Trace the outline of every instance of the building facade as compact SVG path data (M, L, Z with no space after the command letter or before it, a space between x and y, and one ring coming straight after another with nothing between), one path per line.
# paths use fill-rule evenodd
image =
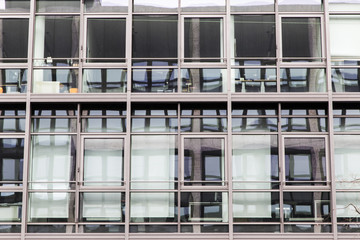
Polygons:
M49 239L175 239L299 239L360 239L360 119L360 0L63 0L0 0L0 239L28 240Z

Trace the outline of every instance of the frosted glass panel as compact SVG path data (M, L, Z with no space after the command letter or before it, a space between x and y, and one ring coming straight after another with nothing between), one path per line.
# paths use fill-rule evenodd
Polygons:
M233 193L233 214L234 218L271 218L272 210L272 205L271 192L258 192L254 193L244 192L239 193Z
M82 215L83 221L120 221L124 220L122 214L123 210L122 201L122 193L84 193L82 201Z

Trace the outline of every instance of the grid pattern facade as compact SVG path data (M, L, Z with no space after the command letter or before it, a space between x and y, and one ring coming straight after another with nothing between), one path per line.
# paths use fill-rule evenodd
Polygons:
M0 0L0 239L234 239L357 239L360 233L360 73L359 69L360 53L360 0L168 0L164 1L128 0Z

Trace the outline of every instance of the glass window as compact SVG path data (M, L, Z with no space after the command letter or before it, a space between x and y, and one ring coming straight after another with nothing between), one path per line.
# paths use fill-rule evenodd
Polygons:
M318 61L322 57L321 40L321 27L320 18L316 17L282 17L282 53L283 61Z
M228 194L224 192L181 192L181 222L228 222Z
M353 30L356 29L360 26L360 19L359 15L331 15L329 24L330 28L330 50L331 56L333 61L340 61L344 59L360 58L360 47L358 43L360 40L360 35L358 32ZM360 6L360 0L359 2L359 8Z
M40 135L36 136L32 136L31 143L32 141L30 172L29 180L31 189L69 189L69 182L74 180L75 176L75 161L76 137L67 135Z
M360 68L332 68L331 74L332 83L332 87L334 92L360 92Z
M285 179L287 185L322 185L326 184L327 176L325 142L325 138L313 138L299 137L293 138L288 137L284 138L285 158Z
M114 186L123 185L124 177L124 140L117 138L85 138L84 141L84 186Z
M125 193L111 193L87 192L81 194L81 221L86 222L125 222Z
M326 92L326 78L325 69L303 68L281 68L280 71L280 78L281 92Z
M271 135L233 135L232 160L233 189L272 189L274 185L273 181L279 181L278 164L277 136Z
M125 61L125 57L126 27L126 20L117 18L106 18L102 19L90 18L87 21L87 40L86 55L88 59L88 62L119 61Z
M0 222L21 222L22 214L22 192L0 192ZM3 227L3 225L0 225L1 230Z
M134 12L148 12L146 13L153 12L158 12L156 13L163 12L177 12L178 6L178 0L171 0L163 1L159 0L155 1L141 0L134 0L134 6L133 8Z
M279 11L288 12L295 12L293 11L300 12L305 12L322 11L322 6L323 8L322 1L323 0L304 0L300 1L296 0L279 0Z
M198 68L193 68L191 69L181 69L181 76L182 92L189 92L187 93L195 92L193 93L202 92L226 92L227 90L226 86L227 80L226 75L226 69L220 69Z
M5 93L26 93L27 89L27 69L0 69L0 94Z
M1 45L0 57L0 61L5 63L12 62L26 62L28 54L28 38L29 20L24 18L25 19L5 18L0 18L0 25L1 29L0 33ZM1 0L0 2L0 13L1 11Z
M177 193L171 192L138 192L130 194L130 222L177 222Z
M200 185L213 185L220 186L224 184L225 178L225 138L217 138L184 138L184 177L185 185L195 186Z
M358 222L360 221L360 217L358 207L360 204L360 193L358 192L336 192L336 207L337 221L340 222Z
M30 10L30 0L4 0L0 1L0 12L29 12Z
M127 73L126 69L83 69L83 87L82 91L85 93L125 93L127 88Z
M0 110L0 132L5 133L25 132L25 106L17 106L12 104L12 106L5 106L4 104Z
M177 150L176 135L133 135L131 139L131 182L131 189L175 189L175 182L177 179Z
M77 58L79 55L79 16L36 16L35 25L34 54L35 61L34 66L71 66L78 63L73 62L70 58ZM66 59L64 60L59 60L55 58ZM47 60L39 60L44 58Z
M28 217L28 222L74 222L75 195L73 193L61 192L31 192L29 194Z
M275 16L273 15L233 15L234 27L234 57L246 58L247 57L276 57Z
M0 182L11 182L9 183L0 183L3 186L13 186L13 184L17 182L17 184L22 185L21 181L23 180L23 174L24 152L24 138L1 138L0 141Z
M232 13L233 12L239 11L240 12L270 12L275 10L274 5L274 0L259 0L255 1L251 0L230 0L230 5Z
M225 0L181 0L181 7L182 11L187 12L225 12Z
M132 37L133 41L132 50L132 58L176 58L178 49L177 42L177 27L178 23L176 15L142 15L136 16L136 14L133 18L133 33ZM169 65L165 62L161 63L159 61L153 64Z
M132 69L132 92L150 92L167 93L176 92L177 90L178 74L178 70L173 68L166 69Z
M72 12L76 13L80 12L80 0L63 0L59 1L53 0L36 0L37 10L37 12L61 12L59 13L68 12Z
M77 87L78 83L78 69L34 69L33 72L33 93L77 93L78 91Z
M277 82L276 69L272 68L242 68L240 69L232 69L232 83L233 83L232 87L233 91L238 92L277 92Z
M184 56L186 61L213 61L217 62L224 57L223 40L223 18L185 18L184 23Z
M328 0L329 4L329 11L359 11L360 9L360 0Z
M128 11L128 0L86 0L85 3L85 11L90 13L95 12L115 12L127 13Z

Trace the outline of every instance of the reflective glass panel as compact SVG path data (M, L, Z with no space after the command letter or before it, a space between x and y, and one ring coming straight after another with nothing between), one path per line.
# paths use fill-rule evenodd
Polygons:
M332 76L331 74L333 90L335 92L360 92L360 68L333 68L332 71Z
M284 138L285 156L285 176L287 185L324 185L327 178L326 156L325 147L325 138L310 138L302 137L300 138Z
M223 18L185 18L184 23L184 57L189 61L218 61L224 57L223 40Z
M181 131L184 132L226 132L227 130L227 119L225 118L181 118Z
M353 118L333 118L334 131L340 132L359 131L360 131L360 118L356 117L358 118L351 117Z
M22 217L22 192L0 192L0 222L20 222ZM2 227L2 225L0 225L0 230Z
M76 118L71 119L67 118L34 118L32 121L32 131L35 132L76 132L76 125L77 123Z
M80 0L63 0L59 1L53 0L36 0L37 7L37 12L62 12L60 13L67 12L72 12L76 13L80 12Z
M7 181L14 182L23 180L23 173L24 151L24 138L2 138L0 141L0 181ZM0 210L1 212L1 207Z
M83 87L82 91L85 93L103 93L107 92L114 93L125 93L127 85L127 73L126 69L84 69L83 74Z
M86 51L88 62L92 62L125 61L125 57L126 21L125 19L113 18L106 18L102 19L92 18L87 19L87 46Z
M272 189L272 181L279 181L277 137L273 135L233 135L232 158L232 171L233 189Z
M234 27L234 39L235 43L234 50L234 57L276 57L276 48L275 25L275 15L233 15Z
M360 205L360 193L358 192L336 192L336 197L337 221L340 222L359 222L360 218L358 210L358 206Z
M231 11L236 12L236 11L243 12L261 12L274 11L274 0L260 0L256 1L250 0L230 0L230 3Z
M332 226L330 225L324 225L314 224L316 225L310 224L286 224L284 227L284 231L287 233L331 233L332 231Z
M3 93L26 93L27 89L27 69L0 69L0 94Z
M187 12L225 12L225 0L181 0L181 7L182 11Z
M184 138L184 177L185 185L222 185L225 178L225 140L222 138Z
M176 118L132 118L131 122L132 124L132 132L177 132L178 126L178 119Z
M33 93L46 93L50 94L53 93L77 93L78 89L77 90L78 78L78 69L34 69L33 72Z
M0 12L29 12L30 10L30 0L4 0L0 1Z
M167 1L159 0L154 0L150 1L148 0L134 0L134 4L133 9L134 12L145 12L149 13L154 12L158 13L161 12L177 12L178 6L178 0L165 0Z
M0 61L5 63L12 62L25 62L28 55L28 38L29 20L24 18L25 19L5 18L0 18L0 29L1 27L0 36L1 42L0 57ZM0 1L0 13L1 11L1 5L4 1Z
M178 23L177 16L171 15L141 15L137 16L133 16L132 55L133 58L176 58L178 49L177 42L177 29Z
M80 225L79 228L84 230L82 231L85 233L124 233L125 231L125 227L124 225L120 225L102 224L87 224L85 225Z
M1 225L0 229L0 233L21 233L21 225Z
M322 57L321 42L321 27L320 18L314 17L282 17L282 57L285 58L283 61L315 61Z
M281 127L282 131L287 132L326 132L327 130L327 119L325 118L313 118L301 117L293 118L289 117L291 118L281 118Z
M238 92L276 92L277 90L276 69L258 68L259 69L251 68L245 69L233 69L232 72L233 91Z
M158 192L144 193L139 192L135 193L130 193L130 222L177 222L177 193L171 192Z
M309 12L318 11L316 12L322 11L322 0L304 0L300 1L296 0L279 0L279 4L278 2L279 7L279 11L288 12L295 12L293 11L300 12Z
M285 222L331 222L331 214L330 193L326 192L283 192L284 210L284 218Z
M170 69L132 69L132 92L151 92L166 93L177 92L178 70L172 68Z
M178 231L178 226L176 225L130 225L130 233L174 233Z
M93 12L116 12L127 13L128 11L128 0L86 0L85 3L85 11L90 13Z
M329 11L359 11L360 9L360 0L328 0L329 4Z
M187 93L196 92L226 92L226 69L206 69L202 68L200 69L196 69L181 69L181 76L182 92L189 92Z
M31 224L27 225L27 232L30 233L75 233L75 226L71 225L62 225L58 224L44 225L29 225Z
M325 69L301 68L284 68L280 70L280 78L281 92L326 92L326 78Z
M234 222L252 222L250 221L259 222L276 222L280 221L280 212L279 197L279 193L275 192L233 192L233 214Z
M75 196L73 193L61 192L29 192L28 219L29 222L74 222L75 204Z
M126 130L126 119L124 118L84 118L82 122L82 131L85 132L94 132L92 133L99 132L107 133L114 132L125 132Z
M278 119L276 118L259 118L255 117L245 118L237 118L233 117L232 120L232 131L235 132L243 132L256 131L269 132L273 132L277 131L278 128L277 123Z
M181 192L181 222L228 222L228 194L224 192Z
M124 216L125 212L125 193L106 193L90 192L92 193L85 192L87 193L82 193L81 198L81 221L86 222L105 222L109 221L114 222L124 222L125 220Z
M280 233L280 225L262 225L264 224L258 225L254 224L248 225L250 224L245 224L243 225L234 225L234 232L243 232L260 233L258 232L267 233Z
M72 137L68 135L39 135L37 136L32 136L31 142L32 142L29 180L31 189L69 189L69 181L73 181L75 176L75 161L76 157L75 152L76 146L75 142L76 138L75 136Z
M84 186L114 186L123 185L124 176L123 172L124 144L124 139L117 139L113 138L109 139L101 138L88 138L84 140Z
M229 225L217 224L195 224L191 225L187 224L185 225L181 225L181 233L200 233L198 232L205 233L228 233L229 231Z
M133 135L131 139L131 182L131 189L175 189L175 182L177 179L177 150L176 135Z

